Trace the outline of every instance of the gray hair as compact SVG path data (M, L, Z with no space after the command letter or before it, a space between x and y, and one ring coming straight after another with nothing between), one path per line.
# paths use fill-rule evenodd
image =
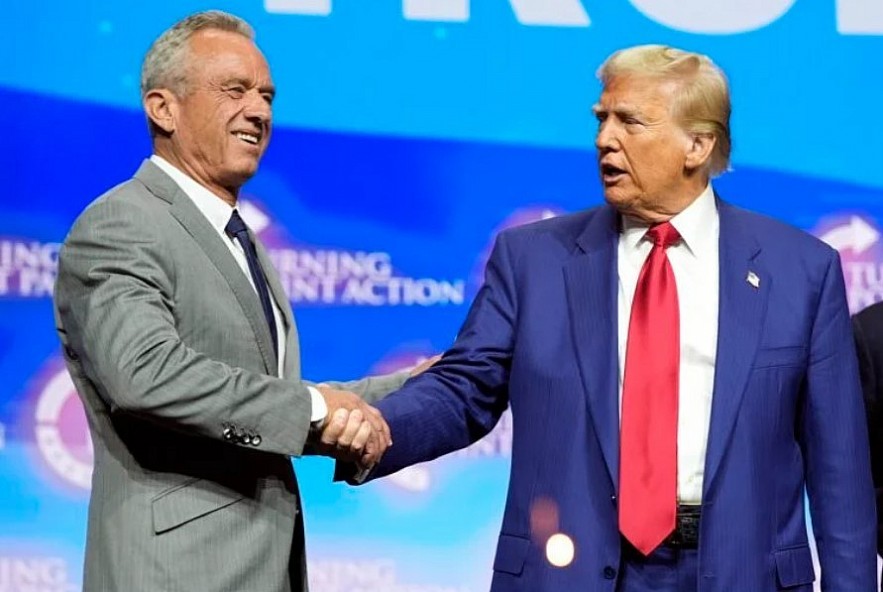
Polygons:
M643 45L620 50L609 57L596 73L605 87L614 77L629 75L656 78L678 82L674 100L674 114L686 131L693 134L709 134L716 139L709 165L709 172L713 175L725 172L729 167L731 148L730 124L731 104L728 84L724 73L707 56L661 45Z
M141 94L142 98L151 90L158 88L168 88L181 97L186 91L186 58L189 39L198 31L208 29L227 31L240 34L249 39L254 40L254 30L246 21L232 14L218 10L210 10L193 14L179 21L164 32L153 42L144 59L141 72Z

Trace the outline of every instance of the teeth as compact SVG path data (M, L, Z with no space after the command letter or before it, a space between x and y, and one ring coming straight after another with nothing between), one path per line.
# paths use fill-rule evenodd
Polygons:
M243 132L235 132L235 136L251 144L257 144L259 140L256 135L250 134Z

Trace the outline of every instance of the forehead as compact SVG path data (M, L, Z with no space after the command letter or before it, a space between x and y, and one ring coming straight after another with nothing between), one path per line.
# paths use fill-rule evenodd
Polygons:
M612 110L626 109L631 110L654 110L658 109L669 110L673 103L677 82L672 80L656 77L632 75L621 75L609 79L603 89L595 109Z
M189 39L189 63L191 75L199 76L207 76L212 78L229 76L246 77L258 83L269 82L270 74L268 63L253 41L238 33L214 29L206 29L195 32Z

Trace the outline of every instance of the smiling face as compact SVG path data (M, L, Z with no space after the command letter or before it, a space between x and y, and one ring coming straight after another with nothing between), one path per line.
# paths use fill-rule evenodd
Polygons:
M155 148L157 153L229 203L234 203L240 187L254 175L270 137L274 89L266 60L251 40L238 33L213 29L204 29L192 34L184 60L185 78L183 97L167 89L157 89L146 94L145 105L149 116L161 131L155 139Z
M697 172L694 162L695 140L681 126L674 114L673 104L678 82L661 82L658 78L624 75L609 80L597 104L593 109L600 125L595 139L605 200L622 213L653 223L667 220L681 211L700 195L708 181L707 176Z

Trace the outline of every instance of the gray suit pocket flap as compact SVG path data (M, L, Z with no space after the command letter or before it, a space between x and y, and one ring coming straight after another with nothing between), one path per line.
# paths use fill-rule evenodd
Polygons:
M520 575L523 569L528 549L530 544L530 540L526 538L516 536L501 534L499 538L498 545L493 567L494 571L503 572L515 575Z
M783 588L788 588L812 583L815 579L811 553L808 546L800 546L792 548L780 550L774 553L778 578L779 586Z
M152 500L152 510L154 533L160 534L239 501L244 498L241 494L206 480L193 480L161 494Z

